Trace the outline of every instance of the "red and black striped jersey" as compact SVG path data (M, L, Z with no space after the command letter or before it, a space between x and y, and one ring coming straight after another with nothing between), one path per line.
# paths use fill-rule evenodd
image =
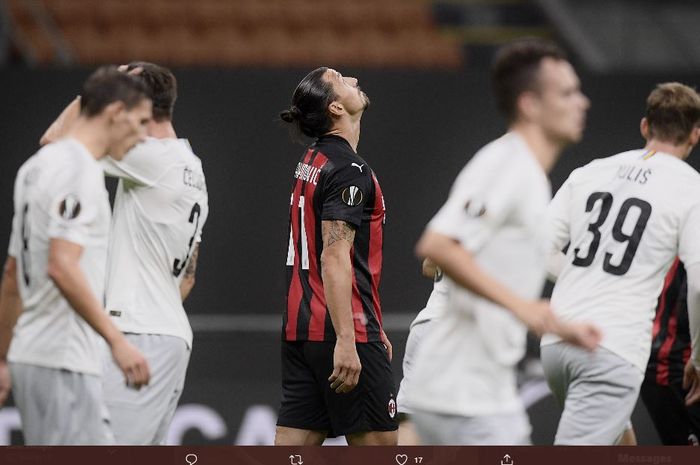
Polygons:
M367 163L357 155L346 140L337 136L323 136L306 150L295 170L289 210L289 241L287 259L287 305L283 320L283 339L287 341L335 341L335 333L326 303L321 272L321 253L323 248L321 226L323 220L342 220L355 227L355 239L351 250L352 276L352 305L356 342L380 342L382 316L378 290L382 266L383 231L385 220L385 206L381 188L375 175Z
M682 263L676 258L665 279L663 288L659 298L652 333L652 347L646 373L646 378L660 385L682 382L684 366L690 355L690 341L687 302L687 276Z

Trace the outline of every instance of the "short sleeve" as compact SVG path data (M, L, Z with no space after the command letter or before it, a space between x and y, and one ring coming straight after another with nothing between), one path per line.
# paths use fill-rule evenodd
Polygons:
M45 194L48 198L49 220L48 237L53 238L60 238L84 246L89 241L92 224L97 220L99 213L99 203L104 200L104 189L99 171L84 165L66 167L57 173L45 190Z
M364 164L353 163L335 168L330 172L325 180L322 193L322 220L342 220L359 228L362 221L364 207L374 189L373 179L370 168Z
M15 181L14 194L14 213L12 222L12 226L8 250L8 256L19 257L21 253L21 249L22 233L21 229L22 215L21 207L18 200L20 198L19 185L19 175Z
M148 140L131 149L122 160L118 161L108 156L101 159L100 164L106 175L128 180L143 185L150 186L155 184L165 170L164 162L167 149L160 144L160 142L152 140Z
M15 257L19 257L21 253L21 220L19 212L15 211L13 218L12 224L12 228L8 250L8 256Z
M569 177L559 189L550 203L547 209L547 215L546 219L551 241L549 247L551 253L556 254L561 252L570 240L570 222L571 200L571 177Z
M689 210L684 221L681 226L679 237L679 247L678 254L680 259L686 268L696 264L700 263L700 202L694 204Z
M471 251L479 250L504 222L515 208L518 201L516 194L520 180L511 172L494 172L490 170L480 170L468 164L456 179L446 202L428 224L429 229L452 238L460 242L462 246Z

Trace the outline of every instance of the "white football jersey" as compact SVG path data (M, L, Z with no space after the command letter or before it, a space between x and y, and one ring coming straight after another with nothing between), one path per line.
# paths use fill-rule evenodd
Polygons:
M644 372L650 352L652 323L664 278L676 254L688 267L700 261L700 174L679 158L665 153L642 150L634 150L594 161L572 172L555 196L549 208L549 222L553 237L552 250L563 250L569 242L565 263L554 288L551 301L554 309L563 320L593 322L603 331L602 346L624 358ZM545 335L541 344L549 344L560 340L552 335Z
M128 333L169 335L183 338L191 348L192 331L182 303L179 287L194 247L199 243L208 212L208 196L200 159L193 152L185 139L149 139L136 146L120 162L106 157L102 165L108 175L120 178L115 199L107 269L106 307L119 329Z
M449 290L448 278L441 274L439 278L434 281L433 289L426 304L425 308L421 310L411 324L410 329L417 324L422 322L439 318L447 305L449 297L448 288Z
M459 241L463 247L471 252L482 269L524 298L537 298L541 293L545 276L545 253L548 241L544 220L551 193L550 184L543 170L524 141L517 133L511 132L492 142L479 151L458 176L447 201L429 224L428 228ZM509 311L475 295L447 279L449 296L446 310L434 325L418 352L415 370L415 388L411 393L411 406L433 412L465 416L520 412L523 408L518 397L514 366L524 356L527 330Z
M16 325L8 357L10 361L99 375L101 363L98 350L99 336L72 308L47 274L49 243L52 238L66 240L84 247L79 263L96 297L101 300L103 293L110 215L109 201L100 165L81 143L74 139L68 138L49 144L26 161L19 170L15 183L13 226L8 254L17 260L18 282L24 309Z

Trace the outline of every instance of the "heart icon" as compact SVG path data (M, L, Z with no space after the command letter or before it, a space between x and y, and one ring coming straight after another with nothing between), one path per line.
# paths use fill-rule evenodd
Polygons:
M405 465L408 459L408 456L405 454L397 454L395 458L396 461L398 465Z

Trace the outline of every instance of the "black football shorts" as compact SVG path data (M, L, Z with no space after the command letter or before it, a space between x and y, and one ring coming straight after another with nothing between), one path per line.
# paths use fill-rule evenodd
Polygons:
M328 431L327 437L334 437L361 432L380 431L393 431L397 429L396 410L396 390L387 351L382 342L357 343L356 345L362 368L357 386L349 393L338 394L331 390L328 378L333 371L333 353L336 342L282 341L282 400L277 425L315 431Z
M685 406L685 397L687 393L682 387L682 379L672 380L669 385L660 385L656 383L654 378L646 377L641 387L640 396L653 422L661 440L664 445L697 445L700 438L700 404L694 404L690 406Z

